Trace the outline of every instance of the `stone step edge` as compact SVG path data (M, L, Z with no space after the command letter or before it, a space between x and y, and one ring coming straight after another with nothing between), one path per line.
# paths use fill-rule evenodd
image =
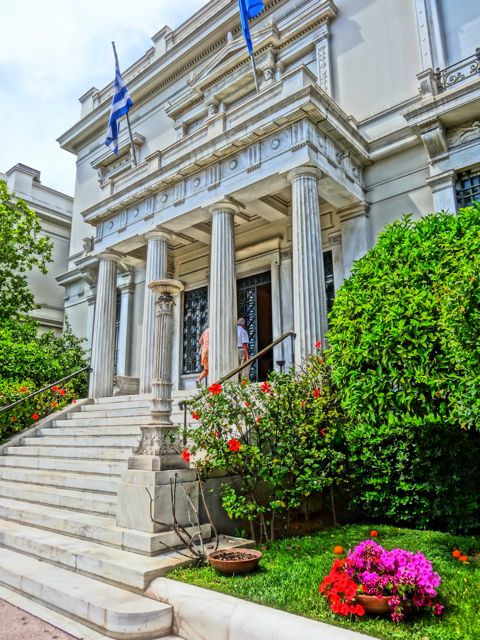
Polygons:
M155 578L166 575L172 569L190 565L194 562L194 556L182 549L180 554L174 550L154 556L139 555L131 551L104 545L100 542L78 539L79 545L72 548L73 538L60 532L42 530L36 527L12 521L0 520L0 551L7 549L64 570L86 576L105 584L109 584L128 591L142 595L150 582Z
M77 470L70 471L66 471L51 469L44 467L35 467L33 466L8 464L9 456L4 456L7 464L1 464L0 469L11 469L26 470L38 472L46 472L50 471L58 473L70 473L71 475L90 476L97 476L100 478L110 477L121 478L121 473L113 473L106 470L104 474L100 471L93 472ZM10 461L13 459L20 461L26 459L37 459L38 456L18 456L10 455ZM47 457L46 455L45 459L61 461L65 461L65 458L61 458ZM98 460L98 462L105 462L102 460Z
M101 633L105 631L109 637L119 640L151 640L171 634L172 626L172 606L157 602L158 607L153 606L153 600L64 569L36 560L26 555L3 548L0 558L0 583L9 589L26 596Z
M112 516L37 503L31 503L11 498L0 496L0 518L25 526L60 534L72 539L81 539L108 547L130 552L149 557L163 553L167 551L163 544L156 542L162 537L162 533L150 533L122 528L116 526L116 518ZM38 516L42 512L46 515L52 526L46 526L38 523ZM111 536L112 530L116 535L118 542L113 542ZM64 521L70 527L69 531L61 527ZM75 532L76 524L81 529L81 533ZM81 521L87 519L86 524Z
M59 612L49 608L34 600L27 598L19 593L0 585L0 598L10 604L20 609L25 612L42 620L56 628L77 638L85 640L112 640L110 637L96 631L70 618ZM168 635L161 638L157 638L154 640L186 640L178 636Z

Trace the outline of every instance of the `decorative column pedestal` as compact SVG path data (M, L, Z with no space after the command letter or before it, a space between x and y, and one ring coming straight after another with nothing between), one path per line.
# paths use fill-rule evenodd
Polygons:
M149 424L140 425L141 433L140 443L133 449L133 456L128 459L128 469L123 473L118 495L117 526L153 533L169 529L168 525L173 522L171 491L171 484L176 474L185 491L178 484L176 496L175 515L179 524L186 525L196 517L185 493L198 511L198 487L195 473L181 457L182 448L178 430L171 421L172 358L173 312L174 301L173 296L183 290L183 283L169 278L151 281L148 286L156 296L152 393ZM164 524L154 523L151 517Z

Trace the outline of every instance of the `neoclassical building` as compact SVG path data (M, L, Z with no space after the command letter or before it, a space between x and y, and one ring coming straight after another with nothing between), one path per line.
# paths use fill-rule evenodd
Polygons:
M72 220L73 198L42 184L40 171L18 162L4 174L0 173L0 178L6 182L9 190L26 201L27 205L36 212L41 224L41 234L49 239L52 243L52 262L47 266L48 271L45 275L35 268L28 275L28 282L39 308L34 310L31 314L39 323L39 330L43 332L52 330L57 334L61 333L64 323L64 289L56 282L56 277L67 269L69 256L70 236Z
M287 340L251 370L251 377L262 379L270 368L302 358L326 334L328 310L336 291L384 226L406 212L418 217L439 209L452 211L480 196L480 14L477 0L266 0L264 11L250 23L260 86L257 94L235 0L212 0L175 30L165 26L152 37L152 47L122 75L135 105L130 113L138 164L134 165L124 125L117 158L104 144L113 86L89 89L81 98L81 118L58 139L62 147L78 157L69 268L57 279L65 288L65 307L76 334L87 337L92 347L92 395L110 396L115 375L138 382L141 394L151 391L155 298L146 284L155 279L170 277L182 282L184 289L174 298L173 383L178 390L192 387L199 370L198 337L205 326L210 326L211 381L237 365L235 322L239 315L246 316L253 353L292 328L297 334L294 350Z

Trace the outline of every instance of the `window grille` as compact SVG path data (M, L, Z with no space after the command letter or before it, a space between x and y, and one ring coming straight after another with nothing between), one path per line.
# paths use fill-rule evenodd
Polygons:
M208 322L208 288L206 286L185 292L184 299L183 345L183 363L182 370L183 374L199 373L201 371L200 356L200 348L198 341L203 331L207 326Z
M475 200L480 200L480 169L470 170L463 172L458 176L456 184L456 194L458 206L460 208L471 205Z
M324 275L325 281L326 294L327 312L329 313L333 307L333 303L335 295L334 283L333 260L333 254L331 250L323 252Z

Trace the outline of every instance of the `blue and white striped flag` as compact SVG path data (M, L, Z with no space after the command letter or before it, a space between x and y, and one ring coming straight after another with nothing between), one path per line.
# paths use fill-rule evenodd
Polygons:
M242 27L242 31L246 41L247 46L250 56L253 56L253 48L248 21L248 20L257 17L264 8L264 2L261 0L238 0L239 9Z
M124 115L128 114L129 109L134 105L129 95L127 89L124 83L120 72L117 54L114 42L112 43L115 59L115 70L114 91L111 108L106 139L105 144L110 147L114 154L118 156L118 140L120 128L119 120Z

